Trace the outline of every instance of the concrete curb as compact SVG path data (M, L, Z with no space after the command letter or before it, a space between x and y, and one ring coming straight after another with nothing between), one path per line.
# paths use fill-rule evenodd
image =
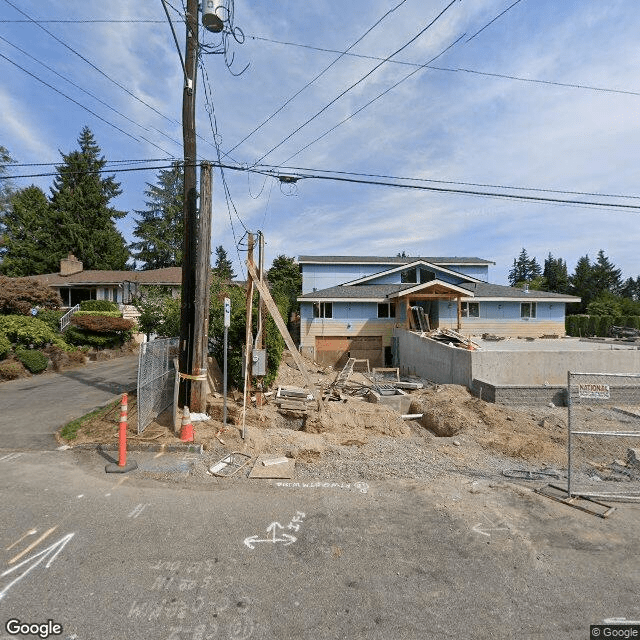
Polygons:
M137 443L127 443L127 452L133 451L144 452L159 452L182 453L193 453L202 455L204 451L202 444L185 443L167 444ZM118 451L118 444L85 443L74 445L69 445L71 450L89 450L112 451Z

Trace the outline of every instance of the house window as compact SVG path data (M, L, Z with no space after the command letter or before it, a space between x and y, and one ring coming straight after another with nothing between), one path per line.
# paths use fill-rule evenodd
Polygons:
M536 303L532 302L525 303L521 303L521 318L536 318Z
M313 308L313 318L332 318L332 302L320 302L318 303L314 303Z
M461 317L468 317L479 318L479 303L475 302L461 302Z
M391 302L392 303L378 303L378 313L377 318L395 318L396 316L395 307L395 303Z
M405 270L401 272L401 283L417 283L417 279L416 268Z
M420 283L424 283L429 282L436 279L436 276L435 272L421 268L420 269Z

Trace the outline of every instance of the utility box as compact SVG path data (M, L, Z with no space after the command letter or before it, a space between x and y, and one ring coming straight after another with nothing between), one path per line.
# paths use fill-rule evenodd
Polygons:
M205 28L211 32L218 33L222 31L224 26L224 21L227 14L227 10L225 4L225 0L203 0L202 7L202 23Z
M267 355L265 350L254 349L252 352L252 375L257 376L265 376L267 372Z

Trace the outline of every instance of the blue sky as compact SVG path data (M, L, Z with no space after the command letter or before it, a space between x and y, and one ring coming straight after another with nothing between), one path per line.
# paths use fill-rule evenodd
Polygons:
M475 37L470 38L512 4L513 0L460 0L393 60L424 64L458 41L432 64L441 69L422 69L316 143L293 155L417 68L388 61L261 161L285 175L300 166L315 174L334 171L492 185L639 196L640 113L639 48L640 14L632 0L521 0ZM267 265L277 254L396 255L478 256L497 262L490 272L490 281L504 283L512 261L524 247L542 263L548 251L567 260L571 272L579 256L603 250L627 277L639 275L636 227L640 211L540 203L307 179L292 187L259 173L224 172L238 215L228 212L218 172L214 178L213 247L222 243L243 273L234 239L240 240L246 229L265 231ZM179 59L160 0L92 2L16 0L12 3L101 70L103 75L36 25L27 21L7 0L0 0L0 53L92 111L95 116L0 57L0 141L19 163L57 163L61 152L73 151L82 126L89 125L108 160L181 158L182 74ZM212 94L222 151L231 149L339 56L272 40L344 51L389 10L397 7L350 52L385 59L420 32L449 4L449 0L352 0L348 3L236 0L235 23L246 35L245 44L231 43L234 72L250 66L240 77L229 73L221 55L203 55ZM380 62L346 55L229 155L248 168ZM124 191L114 205L128 212L143 208L145 182L155 182L155 170L117 174ZM205 103L203 74L198 70L198 154L201 159L217 159ZM170 0L180 45L184 47L181 0ZM17 188L35 183L48 192L52 177L16 179ZM128 241L133 240L134 213L118 223ZM593 196L518 191L522 194L592 200ZM14 174L49 172L50 167L15 167ZM19 47L78 86L74 86L15 48ZM640 205L640 199L618 198L606 202ZM219 38L201 30L203 42L214 45ZM66 22L62 20L129 22Z

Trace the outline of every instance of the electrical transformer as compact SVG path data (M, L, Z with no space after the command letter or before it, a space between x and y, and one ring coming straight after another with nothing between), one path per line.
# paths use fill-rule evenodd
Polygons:
M223 31L224 21L227 16L226 0L203 0L202 7L202 24L209 31L217 33Z

